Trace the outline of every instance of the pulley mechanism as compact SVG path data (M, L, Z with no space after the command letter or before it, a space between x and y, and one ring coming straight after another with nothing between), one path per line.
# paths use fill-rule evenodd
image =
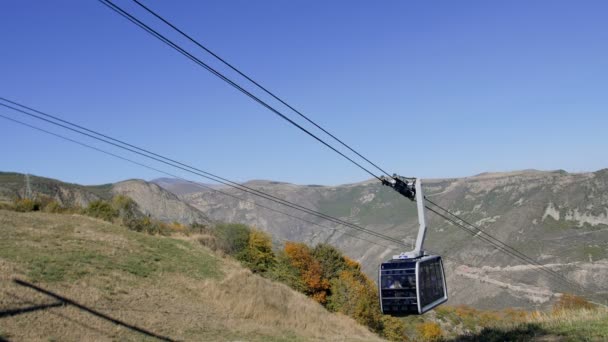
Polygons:
M393 177L382 176L381 179L383 185L391 187L396 191L407 198L413 201L415 200L416 191L415 186L415 179L409 178L409 179L404 177L393 174Z

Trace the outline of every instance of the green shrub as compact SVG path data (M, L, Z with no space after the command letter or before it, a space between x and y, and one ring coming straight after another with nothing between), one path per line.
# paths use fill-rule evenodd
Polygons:
M328 299L327 307L332 311L340 312L353 318L358 322L369 327L372 331L381 332L383 326L376 287L372 280L359 271L350 269L341 272L339 277L331 280L331 294Z
M218 252L219 250L217 243L217 238L213 235L206 234L199 237L198 240L200 244L214 251Z
M440 341L443 336L443 332L439 324L432 322L424 322L417 327L418 333L421 338L425 341Z
M137 217L138 212L138 208L137 204L134 200L127 196L123 195L117 195L112 198L111 204L113 209L117 211L118 215L123 221L133 219Z
M112 222L116 218L119 216L119 211L114 208L111 204L106 201L101 200L97 200L89 203L88 207L85 210L85 214L93 217L102 219L106 221Z
M302 278L300 273L298 269L292 265L291 261L287 255L282 251L275 256L274 263L265 276L272 280L280 282L289 286L293 289L302 293L306 291L307 287Z
M129 229L134 231L147 233L151 235L155 235L159 234L165 236L171 235L172 230L169 225L160 221L151 218L147 216L143 217L137 218L130 218L123 220L123 224Z
M39 211L40 209L40 203L31 199L27 198L22 198L24 199L16 199L13 204L13 209L16 211L20 212L24 212Z
M347 265L344 257L340 251L331 245L322 243L315 246L312 252L313 256L321 265L324 278L330 280L339 277L341 271L345 270L347 267Z
M255 273L260 273L267 272L273 265L275 257L272 247L272 241L270 237L267 233L254 229L252 229L249 234L247 248L237 255L238 259L242 261L249 268Z
M50 201L44 205L43 210L44 212L49 213L63 213L65 209L56 201L54 200L52 200Z
M218 249L220 249L227 254L234 256L244 252L248 245L250 230L246 225L240 224L218 224L214 230L214 235L216 236Z
M383 315L381 319L382 325L382 331L381 335L385 338L392 341L406 341L408 340L405 334L405 323L398 318L386 315Z
M195 222L191 224L190 223L189 229L190 233L195 233L202 234L211 233L211 231L209 227L207 225L196 222Z
M148 216L143 218L135 218L124 220L123 219L123 224L129 229L138 232L146 232L146 227L150 224L145 220L149 220Z

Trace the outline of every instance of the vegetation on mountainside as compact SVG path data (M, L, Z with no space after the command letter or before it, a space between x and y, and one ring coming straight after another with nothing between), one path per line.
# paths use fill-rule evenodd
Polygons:
M58 202L50 197L43 195L38 195L34 199L26 198L17 198L10 202L0 202L0 209L12 210L20 212L25 212L40 211L48 213L73 214L78 214L85 215L124 226L131 230L139 232L143 232L154 235L158 234L167 236L173 233L181 233L186 234L199 231L206 226L198 223L194 223L188 226L182 224L178 222L167 223L162 221L153 219L147 215L143 214L134 200L127 196L118 194L107 200L100 199L89 202L88 206L83 208L77 205L69 206L63 206Z
M282 250L273 251L271 237L265 233L241 224L223 224L214 229L207 230L209 234L199 241L204 244L233 256L249 268L265 277L282 282L307 295L326 307L329 311L342 313L353 318L385 338L395 341L441 341L454 339L467 341L502 340L529 340L531 336L557 335L583 337L587 340L599 340L607 335L599 326L608 323L608 313L598 310L583 298L571 295L563 295L550 314L510 309L495 311L481 311L468 306L442 306L425 315L396 318L380 314L376 285L361 270L361 265L345 256L333 246L322 244L312 247L302 243L286 242ZM582 320L565 323L562 318L570 315L578 316L582 309L597 313L598 328L582 329ZM566 327L571 323L571 328Z
M18 211L43 211L51 213L79 213L122 225L131 230L156 235L195 235L199 242L212 249L235 258L252 271L267 278L283 283L315 300L331 312L338 312L351 317L385 338L396 341L440 341L444 340L471 341L529 340L542 336L562 336L567 340L602 340L608 338L608 312L599 309L581 297L563 295L550 313L526 312L520 310L482 311L466 306L442 306L423 316L397 318L380 315L376 285L361 270L361 266L330 245L322 244L312 247L302 243L286 242L282 249L276 249L268 233L240 224L218 224L213 227L195 224L187 227L176 222L169 224L152 220L137 211L137 204L127 197L118 195L108 201L93 201L87 208L63 208L53 201L46 201L22 199L3 206ZM62 253L19 253L27 249L7 243L1 244L0 257L8 260L26 262L31 266L27 276L34 280L52 282L77 280L92 274L99 269L125 272L140 277L149 277L160 272L195 272L202 266L189 263L162 265L171 260L175 261L189 258L183 252L181 243L156 241L146 250L154 253L100 255L94 244L76 252L68 246L61 246ZM68 227L55 238L75 227ZM206 271L204 278L211 274Z
M200 240L204 245L232 256L254 272L270 279L280 281L305 294L324 306L329 310L347 315L384 337L401 341L404 337L405 325L401 320L383 316L380 312L376 285L362 272L360 264L346 257L331 245L320 244L313 248L303 243L286 242L282 250L274 251L271 238L268 234L241 224L219 224L214 228L210 228Z
M79 193L91 198L110 200L112 196L112 184L107 184L91 186L86 186L64 182L54 179L30 175L29 174L30 184L33 192L40 196L45 197L58 196L62 198L62 203L69 207L76 206L76 199L71 196L75 193ZM0 199L11 199L25 197L26 180L24 174L9 172L0 172ZM63 193L62 189L69 189L68 193Z
M134 232L122 226L80 215L61 215L38 212L19 213L0 210L0 311L5 314L0 319L0 337L9 340L89 341L106 340L156 340L141 331L122 326L69 304L44 308L57 302L50 297L15 283L13 279L21 279L75 301L85 307L127 324L174 340L193 341L287 341L326 340L373 341L379 339L366 329L345 316L333 315L314 302L284 285L264 279L241 267L229 258L222 258L200 245L196 238L179 234L169 237ZM32 312L10 313L23 308L32 308Z

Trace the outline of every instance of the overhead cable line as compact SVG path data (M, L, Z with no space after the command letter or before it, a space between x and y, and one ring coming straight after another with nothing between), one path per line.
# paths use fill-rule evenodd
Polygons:
M286 213L272 208L261 205L255 202L246 200L237 196L188 180L184 178L127 158L115 154L84 143L75 140L11 118L1 115L0 117L60 138L114 157L115 157L166 175L187 181L200 187L207 188L218 193L254 204L254 205L304 221L330 230L339 231L354 238L388 248L392 247L383 245L349 233L339 229L327 227ZM468 228L428 206L426 206L427 209L448 221L454 224L458 227L490 244L499 250L509 255L523 260L521 256L514 254L510 251L484 237L479 236L476 232ZM43 118L39 118L45 121L101 141L161 162L163 161L129 149L93 136ZM378 233L377 237L384 239L402 246L406 246L406 244L400 241ZM10 106L0 103L0 105L37 118L37 117ZM564 277L560 284L570 287L570 282ZM205 178L233 187L232 185L223 183L210 177L199 175ZM171 166L179 168L185 171L192 172L192 171L168 163L164 163ZM369 234L368 230L364 232ZM238 189L244 191L243 189Z
M259 207L288 216L319 227L335 231L339 231L350 237L371 243L386 248L393 248L390 246L384 245L349 233L339 229L325 226L319 224L260 204L225 192L187 179L182 177L133 160L82 142L62 135L0 114L0 118L2 118L30 128L56 137L81 146L122 160L171 177L185 181L201 188L204 188L220 194L253 204ZM457 260L450 257L449 260L456 261L462 264L467 264L462 260ZM446 217L443 217L449 222L458 225L458 223ZM474 233L465 228L463 229L474 234ZM435 212L432 208L426 208L434 212ZM406 246L402 242L401 245ZM286 241L288 240L280 239Z
M290 123L316 140L352 163L375 178L380 179L377 175L373 173L363 166L314 134L279 111L261 99L245 89L187 51L160 33L133 16L115 4L108 0L97 0L153 36L177 51L230 85L253 100Z
M330 136L351 150L384 173L389 174L349 147L336 137L328 132L278 97L254 80L249 77L232 65L207 48L180 29L137 0L132 0L137 4L151 14L213 56L242 76L301 116L303 117ZM233 86L237 86L239 90L245 90L228 79L197 58L193 56L159 33L108 0L99 0L138 26L188 57L197 61L204 67ZM281 114L277 113L283 118L293 124L297 124ZM245 91L245 95L251 94ZM322 141L328 147L333 148ZM317 137L311 134L311 135L319 140ZM297 126L302 129L301 126ZM369 174L369 171L365 169Z
M174 160L122 141L72 123L67 121L15 102L0 97L0 99L29 110L65 123L66 124L59 123L36 114L2 103L0 105L26 115L72 131L142 156L202 177L263 198L335 223L341 225L366 233L397 244L403 244L403 242L395 238L373 231L350 222L339 219L334 217L294 203L227 179L197 168L175 161Z
M177 27L169 21L139 1L137 0L132 0L138 5L145 10L192 42L231 69L252 83L260 89L287 107L313 125L348 149L383 173L390 177L391 175L379 166L368 159L337 137L322 127L314 121L295 108L253 79L218 55L198 41Z
M252 188L226 179L199 169L196 169L188 166L184 167L166 161L171 159L149 152L148 153L158 156L160 158L155 157L98 137L93 135L41 117L37 115L0 103L0 105L38 119L92 138L151 159L177 168L194 174L202 177L237 189L289 207L298 210L302 211L307 213L360 231L398 244L402 243L400 240L392 238L377 232L372 231L349 222L338 219L333 217L296 204ZM137 147L124 143L141 151L147 151ZM120 142L120 140L114 139L112 140ZM198 172L192 170L199 170Z
M113 157L145 168L189 183L200 188L205 189L248 203L255 205L261 208L281 214L322 228L341 232L345 235L370 243L390 249L393 247L369 240L356 235L351 234L347 231L322 225L318 223L269 207L265 206L254 201L249 200L199 183L151 166L99 148L82 142L54 132L0 114L0 118L7 120L56 137L81 146Z
M99 0L99 1L147 32L163 42L223 80L252 99L281 117L334 151L374 177L380 180L381 179L364 167L330 145L283 114L243 88L223 75L170 40L108 0ZM283 101L251 79L243 74L235 68L229 65L230 67L265 91L285 105L302 116L304 116ZM352 149L335 137L308 119L311 122L355 153L380 170L385 173L387 173ZM491 244L501 250L506 251L505 247L499 245L491 242L491 240L484 237L483 240ZM427 207L427 208L445 219L449 219L447 217ZM184 33L172 25L171 26L183 35ZM463 225L457 224L457 226L466 229ZM476 237L481 238L479 234L474 233ZM206 50L202 45L197 43L198 45ZM513 256L518 254L511 252ZM211 53L218 59L217 55ZM519 259L523 258L520 254ZM189 36L186 37L192 40ZM164 19L158 18L164 21Z
M139 6L204 50L271 96L330 136L334 139L382 172L390 176L386 171L379 167L323 128L270 91L232 65L170 22L137 0L132 0ZM260 100L215 70L174 43L170 40L139 20L108 0L99 0L119 14L165 43L199 64L214 74L259 102ZM373 174L354 161L323 141L268 105L264 105L268 108L284 119L293 124L341 155L357 165L380 180L377 176ZM491 236L487 241L489 244L491 240L499 241L503 249L507 249L516 254L528 262L532 262L538 265L541 265L512 247L475 227L482 233ZM438 206L440 208L451 215L456 215ZM545 269L550 272L555 271Z
M89 137L148 158L205 178L228 186L263 198L271 201L330 221L335 223L349 227L362 232L402 246L407 246L401 241L391 237L330 216L276 197L263 192L237 183L199 169L194 168L185 164L185 167L166 161L171 159L140 148L122 141L72 123L70 122L15 102L0 97L4 101L11 103L43 115L49 117L55 118L60 121L72 126L77 127L92 133L90 134L45 118L35 114L1 103L0 105L18 112ZM427 209L476 237L488 243L500 251L524 261L529 262L483 236L433 209L426 205ZM103 136L116 142L109 141L92 134ZM120 145L121 144L130 146L134 149ZM150 157L147 153L155 155Z

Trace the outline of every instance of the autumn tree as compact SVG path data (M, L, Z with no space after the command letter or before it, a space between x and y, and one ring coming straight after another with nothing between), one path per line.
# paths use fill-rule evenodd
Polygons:
M347 268L345 258L339 250L328 244L323 243L316 245L312 252L313 256L320 263L322 270L322 276L326 279L331 280L331 279L339 277L340 272Z
M293 267L297 268L306 287L305 293L321 304L325 304L327 300L327 292L330 286L329 281L323 277L323 274L321 265L313 256L309 247L305 243L286 242L284 250Z
M269 271L266 276L271 279L285 284L297 291L304 293L306 292L307 288L301 276L299 269L293 266L290 259L284 251L279 251L276 255L273 265Z
M346 270L341 272L339 277L331 280L331 295L328 299L327 305L330 310L340 312L352 317L358 322L369 327L374 331L378 332L382 330L382 318L379 305L376 286L369 278L359 271Z
M273 265L275 257L272 247L272 242L270 236L266 233L260 230L252 229L249 234L247 247L242 256L242 259L253 272L267 272Z

